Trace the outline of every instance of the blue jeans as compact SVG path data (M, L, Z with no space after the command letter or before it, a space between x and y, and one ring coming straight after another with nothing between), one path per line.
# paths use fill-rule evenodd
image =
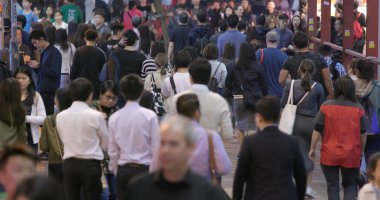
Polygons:
M328 166L321 164L321 166L322 170L327 182L327 186L328 200L340 200L339 191L340 193L340 188L339 171L341 172L342 178L342 185L344 189L344 200L354 200L356 199L357 191L357 178L359 174L359 168L346 168L338 166Z
M108 188L104 188L102 192L102 200L115 200L117 199L116 188L116 179L114 174L105 174L106 180L107 180Z

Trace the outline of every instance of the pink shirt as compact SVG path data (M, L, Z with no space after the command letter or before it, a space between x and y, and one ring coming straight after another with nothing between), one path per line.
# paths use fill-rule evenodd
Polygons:
M124 23L124 28L125 30L132 29L133 29L132 20L133 17L136 16L143 17L143 13L139 10L136 8L133 9L126 12L124 12L124 17L123 15Z

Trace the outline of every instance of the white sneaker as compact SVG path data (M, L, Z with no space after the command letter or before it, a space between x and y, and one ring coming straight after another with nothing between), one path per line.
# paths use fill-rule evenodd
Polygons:
M306 190L305 196L308 198L316 198L316 194L311 187L308 186Z

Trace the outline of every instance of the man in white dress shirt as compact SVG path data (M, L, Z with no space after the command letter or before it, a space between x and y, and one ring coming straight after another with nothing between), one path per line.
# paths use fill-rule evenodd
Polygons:
M63 164L62 168L63 172L63 178L65 194L65 198L72 200L80 200L82 190L84 200L100 200L102 191L101 176L102 172L100 162L104 156L102 150L107 150L108 137L106 121L101 113L87 106L92 102L92 97L93 87L90 81L84 78L78 78L71 83L69 88L70 94L73 100L71 107L62 112L57 115L57 129L64 146Z
M173 114L177 113L176 106L176 102L179 96L190 93L195 93L199 99L200 105L201 116L200 121L201 126L207 129L216 131L220 133L223 139L230 139L233 135L233 129L231 119L231 115L228 104L224 98L218 94L213 92L209 91L207 84L209 83L211 71L211 65L207 60L202 58L203 59L198 59L190 63L189 69L190 77L190 81L192 84L191 88L182 92L182 93L175 95L172 100L171 108L170 113Z
M125 191L130 179L135 176L142 173L148 172L152 159L154 151L158 148L160 140L158 119L155 113L152 111L142 107L138 103L144 88L144 84L139 76L133 74L129 74L121 79L120 84L120 90L127 102L125 106L111 116L108 123L109 131L109 146L108 151L110 158L110 170L116 174L116 184L118 199L126 199Z

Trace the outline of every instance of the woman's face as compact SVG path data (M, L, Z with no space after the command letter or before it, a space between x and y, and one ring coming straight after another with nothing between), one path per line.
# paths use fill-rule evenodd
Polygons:
M299 26L301 22L300 18L298 17L294 17L292 21L294 27L299 27Z
M269 29L273 29L276 28L276 23L275 19L271 18L272 19L268 19L270 20L268 25Z
M244 10L248 9L249 5L248 1L247 0L243 0L241 3L242 6Z
M20 72L20 74L19 72L16 76L16 80L19 82L21 90L23 91L27 90L28 87L31 83L31 79L25 74Z
M228 6L225 10L225 14L227 17L233 14L233 10L229 7Z
M116 105L117 100L117 96L111 91L109 90L107 91L103 94L101 94L99 100L101 105L104 107L110 108Z
M58 12L56 13L55 13L54 17L55 21L59 22L63 22L62 21L63 16Z
M236 10L236 15L240 17L243 15L244 10L242 6L238 6Z
M50 7L49 6L46 10L46 15L48 16L52 16L53 14L53 9Z

